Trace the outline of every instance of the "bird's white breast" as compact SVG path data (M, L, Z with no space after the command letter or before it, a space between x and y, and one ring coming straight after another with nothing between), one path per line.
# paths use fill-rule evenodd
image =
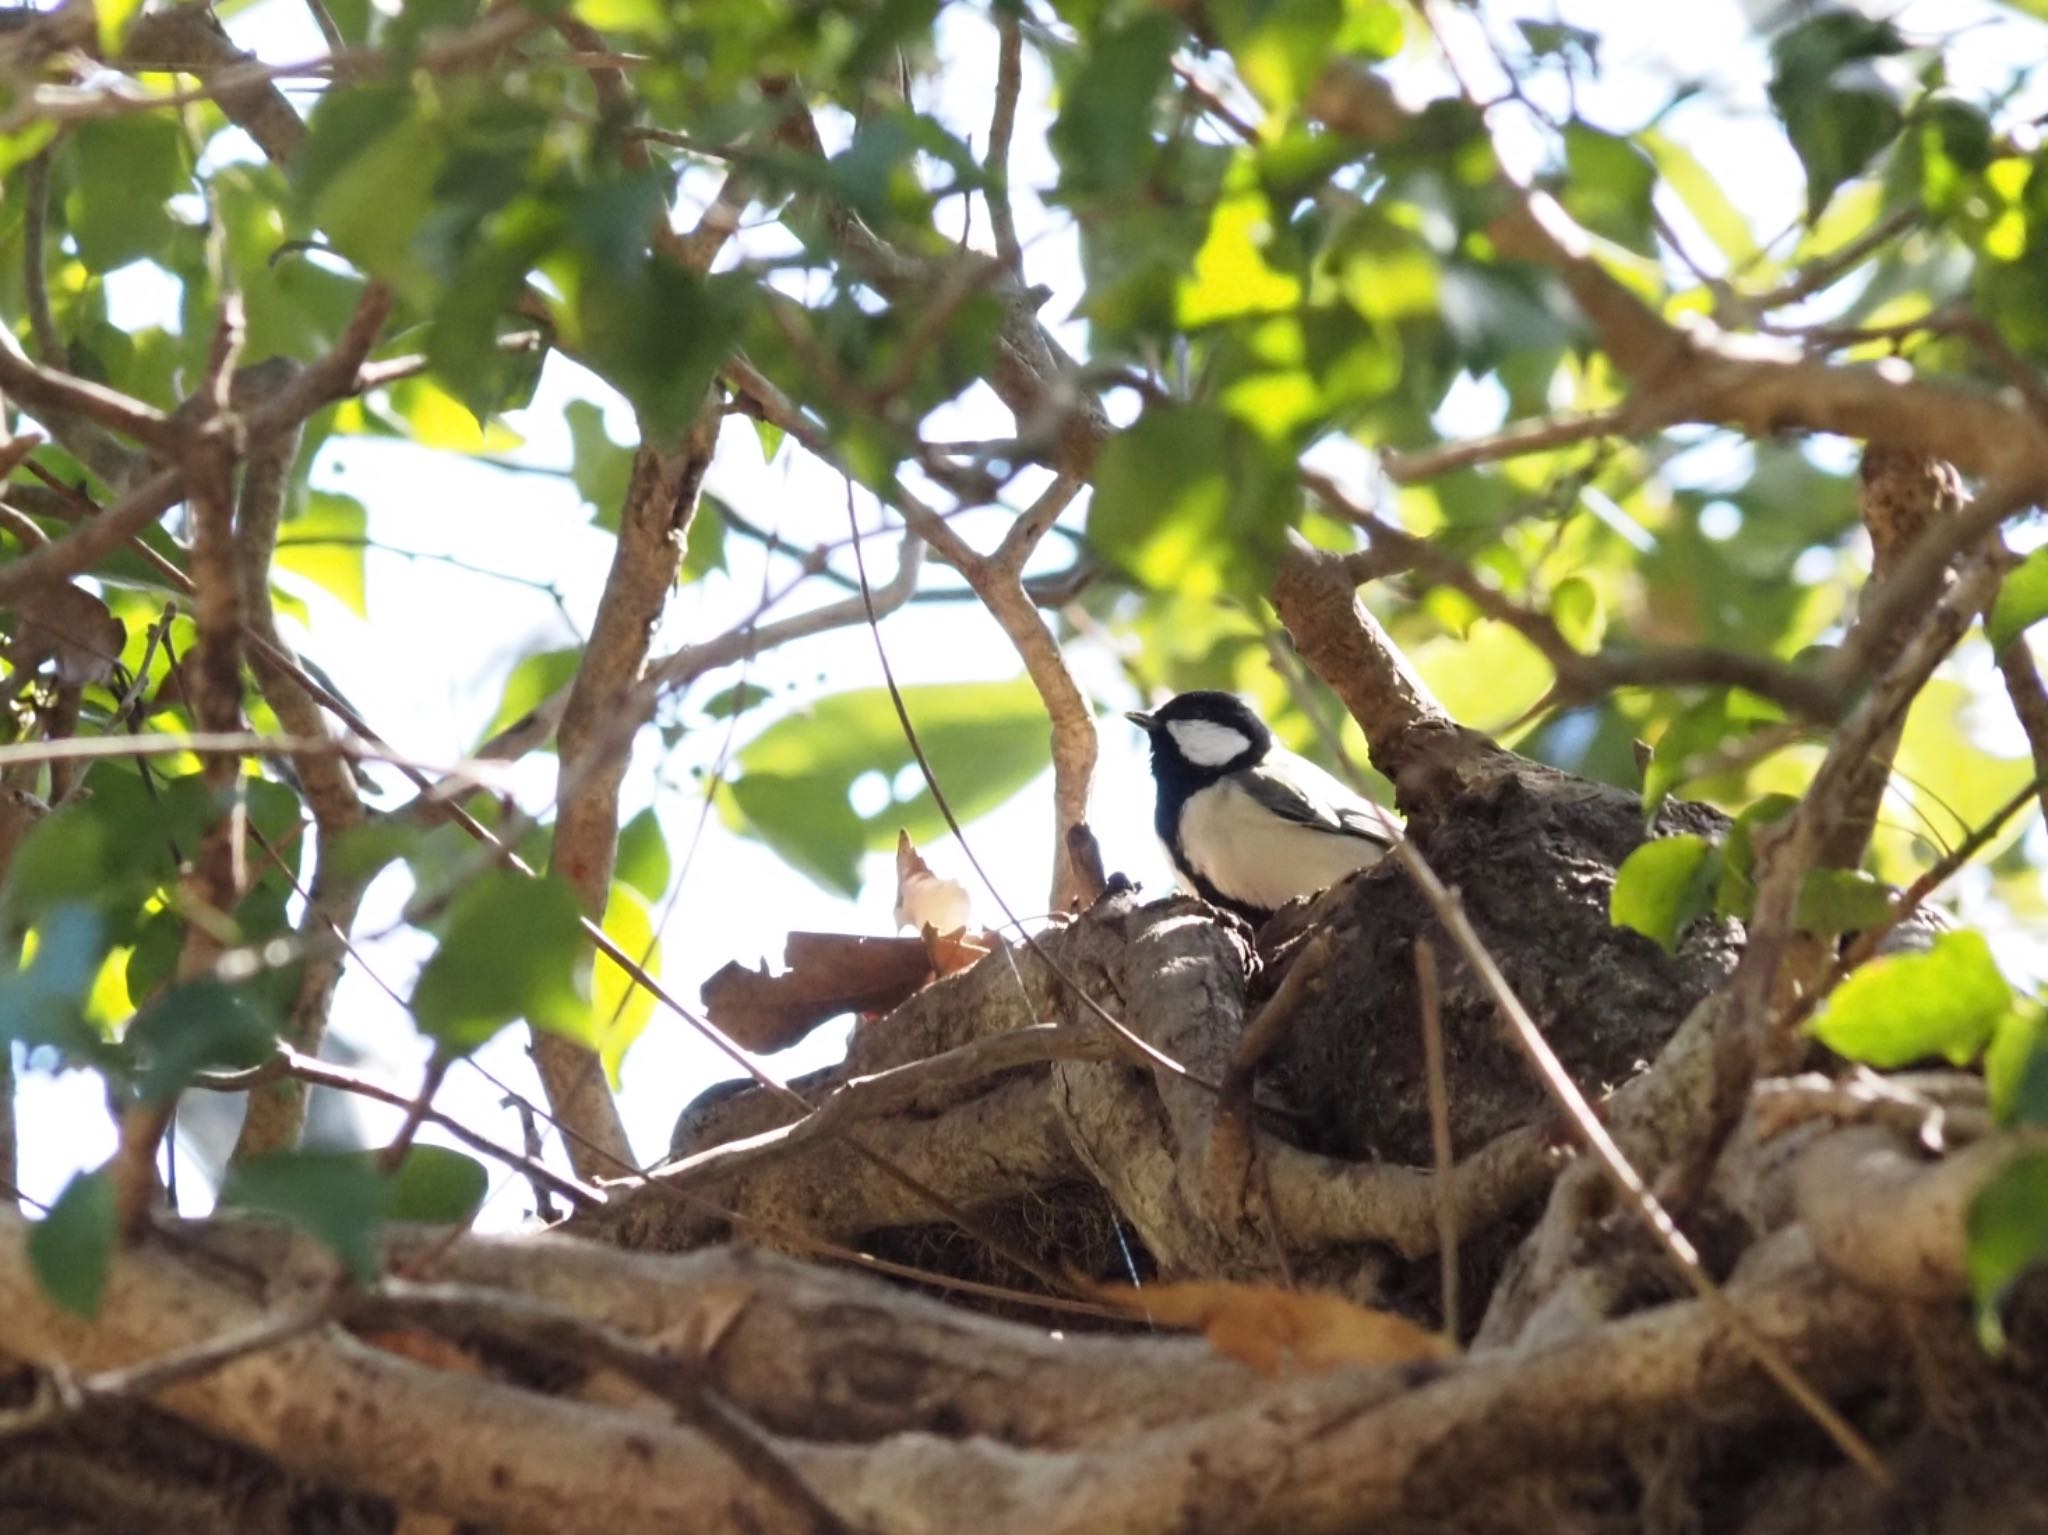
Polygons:
M1375 864L1383 849L1365 839L1281 821L1236 783L1226 779L1191 794L1182 808L1179 827L1181 849L1191 868L1229 898L1264 908L1278 908L1294 898L1323 890L1354 871Z

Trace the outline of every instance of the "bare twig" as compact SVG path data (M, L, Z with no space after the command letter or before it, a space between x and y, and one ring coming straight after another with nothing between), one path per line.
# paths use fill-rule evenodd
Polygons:
M283 1345L332 1321L337 1305L330 1299L317 1304L285 1309L199 1343L156 1358L74 1380L54 1369L30 1405L0 1414L0 1444L24 1434L45 1431L110 1402L147 1401L165 1389L209 1375L251 1355Z
M283 1047L272 1061L239 1073L200 1073L193 1081L198 1089L221 1092L245 1092L286 1076L303 1084L358 1096L408 1110L421 1099L341 1066ZM592 1208L604 1202L604 1197L597 1189L552 1171L540 1158L501 1145L427 1103L421 1117L470 1148L522 1173L537 1188L544 1188L578 1208Z
M1548 614L1515 603L1466 564L1424 539L1398 528L1346 495L1327 475L1305 469L1301 480L1318 498L1367 534L1375 549L1406 562L1432 580L1465 593L1486 616L1516 629L1545 657L1557 675L1557 694L1562 701L1582 701L1622 687L1706 684L1743 687L1810 719L1830 721L1839 714L1844 699L1830 682L1764 657L1710 647L1677 646L1634 652L1603 651L1589 655L1575 648Z
M1013 274L1023 274L1023 258L1008 186L1009 160L1021 87L1022 67L1022 30L1017 16L1006 10L1000 10L996 21L999 41L996 92L984 169L989 183L984 193L999 258Z
M1401 485L1420 483L1454 471L1502 459L1552 450L1590 439L1627 432L1631 422L1625 406L1594 411L1564 414L1515 423L1489 436L1444 444L1430 449L1383 452L1380 463L1390 479Z

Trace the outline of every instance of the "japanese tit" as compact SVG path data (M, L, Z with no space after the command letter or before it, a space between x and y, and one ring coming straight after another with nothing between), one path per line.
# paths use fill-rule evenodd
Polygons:
M1182 693L1154 712L1130 712L1125 716L1148 734L1157 793L1155 827L1184 883L1203 898L1256 924L1296 897L1320 892L1346 875L1377 863L1388 848L1387 821L1370 805L1323 770L1275 742L1269 729L1241 700L1228 693L1204 690Z

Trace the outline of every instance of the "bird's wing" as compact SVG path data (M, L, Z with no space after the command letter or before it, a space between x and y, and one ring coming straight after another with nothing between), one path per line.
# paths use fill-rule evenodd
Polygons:
M1283 758L1277 750L1263 762L1246 771L1239 779L1248 793L1272 814L1290 823L1357 837L1383 847L1390 845L1382 819L1371 806L1315 765L1290 753Z

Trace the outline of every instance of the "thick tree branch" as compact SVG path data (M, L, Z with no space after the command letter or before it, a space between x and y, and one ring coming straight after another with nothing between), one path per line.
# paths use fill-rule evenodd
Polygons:
M638 693L651 635L674 583L705 470L715 445L718 417L707 409L675 448L643 446L636 455L610 573L561 721L560 768L552 867L574 890L588 915L601 921L609 896L618 838L618 793L641 714L628 713ZM617 1162L635 1161L596 1052L558 1035L536 1028L531 1049L555 1116L579 1133L568 1142L572 1163L587 1178L609 1173Z
M1617 365L1633 379L1636 392L1623 408L1635 433L1687 422L1727 426L1759 439L1794 429L1834 433L1948 460L1967 473L2024 487L2029 497L2048 489L2048 424L2026 409L1968 385L1915 379L1903 364L1841 365L1815 360L1791 343L1729 333L1698 316L1670 323L1601 265L1589 238L1547 194L1528 192L1499 172L1495 180L1511 202L1488 231L1502 256L1549 268L1563 283ZM1343 63L1327 70L1309 96L1309 109L1329 126L1369 140L1390 140L1406 130L1408 119L1383 81L1363 67Z
M292 428L251 446L243 472L235 523L242 620L254 641L250 653L266 699L286 731L309 740L334 734L325 710L299 680L302 669L277 629L269 579L283 510L302 433ZM347 955L341 943L323 941L331 934L344 939L353 926L366 882L336 866L333 855L339 839L364 822L364 812L354 775L340 756L307 756L298 760L298 776L317 827L316 869L298 934L307 949L282 1040L290 1049L316 1057L326 1028L329 1007ZM305 1124L306 1085L288 1073L252 1089L234 1153L237 1160L295 1146ZM300 370L292 363L275 360L245 371L236 388L246 407L258 392L288 383Z

